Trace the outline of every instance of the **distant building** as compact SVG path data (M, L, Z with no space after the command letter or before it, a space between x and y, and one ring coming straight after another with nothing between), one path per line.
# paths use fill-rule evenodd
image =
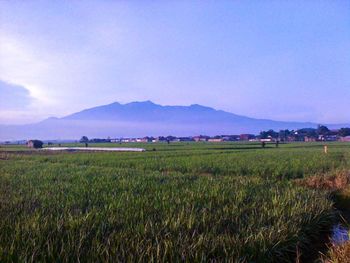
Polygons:
M337 141L338 139L337 135L329 135L325 136L325 141Z
M178 139L182 142L188 142L193 141L195 140L191 137L179 137Z
M223 135L221 136L224 141L238 141L240 140L240 136L238 135Z
M39 140L29 140L27 143L27 147L29 148L33 148L37 149L38 148L42 148L43 144L43 142Z
M212 138L208 139L208 142L223 142L224 141L223 138Z
M145 137L141 138L131 139L132 141L135 140L135 142L144 143L152 142L152 139L154 138L148 137Z
M316 141L316 137L310 136L305 136L304 139L305 142L315 142Z
M340 139L339 140L343 142L350 142L350 136L346 136L344 137L340 137Z
M261 142L272 142L275 140L272 138L267 138L263 139L260 139Z
M252 139L255 139L256 137L255 135L251 134L241 134L239 137L241 141L248 141Z
M338 139L337 135L319 135L318 140L319 141L337 141Z
M211 137L207 136L201 135L200 136L196 136L192 138L197 142L202 141L209 141L207 140Z

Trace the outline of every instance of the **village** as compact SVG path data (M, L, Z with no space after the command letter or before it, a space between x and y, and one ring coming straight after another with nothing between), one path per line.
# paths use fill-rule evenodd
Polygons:
M138 138L96 138L90 139L86 136L84 136L78 141L70 141L76 143L120 143L118 144L127 143L156 143L161 142L165 143L180 142L213 142L211 143L225 142L281 142L334 142L333 141L350 142L350 128L343 128L336 130L330 130L325 126L320 126L316 129L312 128L307 128L296 130L281 130L278 132L271 130L263 131L258 135L251 134L229 135L223 135L209 136L203 135L183 137L171 136L163 136L153 137L149 136ZM27 140L29 141L21 141L21 144L26 144L30 148L41 148L45 142L49 146L60 142L54 141Z
M171 136L160 136L156 137L148 136L140 138L116 138L98 139L99 138L89 139L85 136L82 137L79 142L84 143L88 142L93 143L137 143L176 142L223 142L228 141L259 142L298 142L337 141L350 142L350 128L343 128L335 130L330 130L325 126L320 126L316 129L312 128L307 128L296 130L281 130L278 132L271 130L261 132L257 135L251 134L227 135L221 135L211 136L203 135L183 137Z
M151 136L139 137L134 138L130 137L113 138L109 137L105 138L92 138L90 139L86 136L82 136L80 140L42 140L36 139L13 141L9 141L1 142L1 144L8 145L14 144L19 145L26 145L30 148L42 148L44 145L51 146L55 144L74 143L116 143L120 144L125 143L160 143L189 142L206 142L210 143L229 142L278 142L282 143L293 142L333 142L337 141L344 142L350 142L350 128L335 129L331 130L324 126L320 126L317 128L306 128L295 130L281 130L277 132L273 130L261 131L258 135L252 134L226 135L206 136L208 135L186 136L159 136L155 137Z

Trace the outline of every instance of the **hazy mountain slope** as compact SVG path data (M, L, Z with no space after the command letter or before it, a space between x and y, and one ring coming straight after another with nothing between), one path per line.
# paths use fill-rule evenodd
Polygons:
M169 121L176 122L191 121L189 122L198 121L218 121L238 119L245 120L249 120L249 118L222 111L218 111L211 108L199 105L183 106L163 106L155 104L149 101L143 102L134 102L122 105L118 103L114 103L85 110L62 118L66 120L105 120L128 121L140 121L144 122L153 121Z
M273 129L277 130L282 129L295 129L309 127L317 127L314 123L290 122L283 122L270 120L250 118L199 105L183 106L163 106L155 104L150 101L143 102L134 102L126 104L113 103L84 110L67 116L62 118L50 118L36 124L24 125L4 125L0 126L0 140L11 140L35 138L46 139L78 139L83 135L90 137L122 137L170 135L184 136L202 134L212 135L223 134L257 133L262 130Z

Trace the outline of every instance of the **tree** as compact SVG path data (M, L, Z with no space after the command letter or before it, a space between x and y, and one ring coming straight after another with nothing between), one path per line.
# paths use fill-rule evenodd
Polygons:
M260 137L261 139L274 138L278 138L279 134L280 133L275 132L275 131L271 129L267 131L264 131L260 132Z
M289 130L287 129L285 130L280 130L279 133L278 137L283 141L286 141L288 137L289 136L293 133Z
M82 136L79 142L81 143L85 143L89 142L89 140L87 136Z
M350 128L341 128L338 133L338 135L342 137L349 136L350 136Z
M305 128L297 130L298 134L304 136L312 137L316 137L317 135L317 130L313 128Z
M320 125L319 125L317 129L317 134L320 135L327 135L330 131L326 126Z

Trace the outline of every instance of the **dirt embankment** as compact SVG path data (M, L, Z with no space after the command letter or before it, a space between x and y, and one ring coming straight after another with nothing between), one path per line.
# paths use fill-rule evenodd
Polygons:
M346 171L341 171L337 173L332 175L313 176L305 179L301 179L297 181L298 184L309 188L326 190L334 192L337 191L347 188L350 184L350 172Z

